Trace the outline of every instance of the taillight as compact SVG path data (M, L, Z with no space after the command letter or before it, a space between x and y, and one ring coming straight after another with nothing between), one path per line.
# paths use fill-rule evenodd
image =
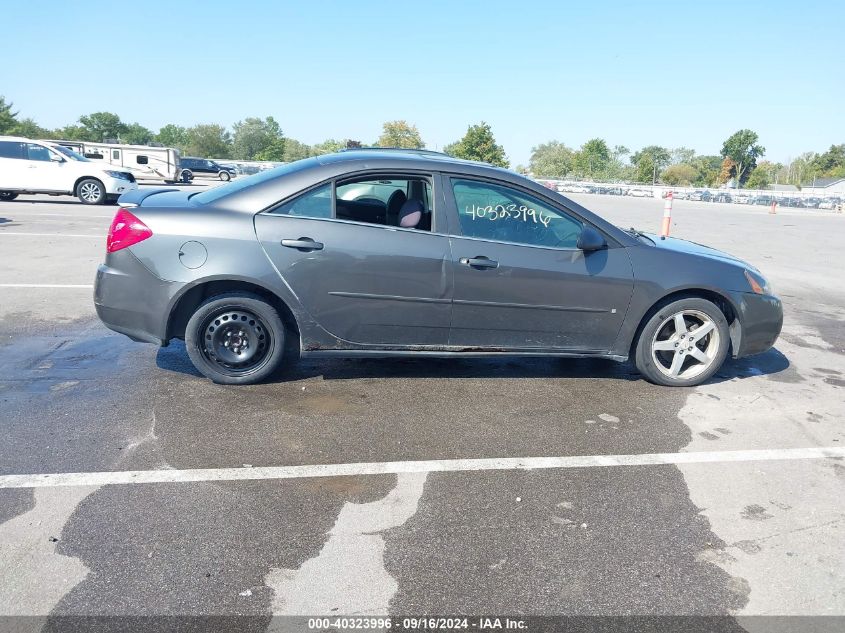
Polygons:
M112 222L108 233L107 242L107 251L110 253L120 250L138 243L152 236L152 231L140 220L128 210L125 208L120 208L117 212Z

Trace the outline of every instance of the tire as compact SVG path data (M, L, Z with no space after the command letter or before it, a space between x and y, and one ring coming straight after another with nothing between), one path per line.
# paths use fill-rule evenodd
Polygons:
M286 329L276 309L259 296L248 293L225 293L210 298L199 306L187 323L185 337L186 348L193 364L203 375L218 384L243 385L259 383L271 376L281 366L284 355Z
M79 182L76 191L77 197L83 204L94 205L102 204L107 200L107 195L103 183L96 179L92 178L87 178Z
M725 316L716 304L702 298L688 297L669 302L659 307L643 327L636 343L635 356L636 367L649 382L666 386L693 386L701 384L713 376L726 359L730 345L729 327ZM693 335L704 326L709 330L701 338Z
M220 180L225 182L231 180L231 174L227 171L224 170L219 172L218 176Z
M179 180L183 183L187 184L192 182L194 176L191 170L187 169L183 169L180 173Z
M0 191L0 201L11 201L17 198L19 194L12 192L4 191Z

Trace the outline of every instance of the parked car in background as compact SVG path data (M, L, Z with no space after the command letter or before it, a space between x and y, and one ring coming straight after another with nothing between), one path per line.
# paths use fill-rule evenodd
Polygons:
M124 169L109 169L107 165L90 160L61 145L19 137L0 136L0 200L12 200L21 194L43 193L53 195L75 195L83 204L100 204L115 200L121 195L135 190L139 187L133 174Z
M736 204L748 204L751 198L750 194L734 192L735 193L731 194L732 202Z
M692 386L711 378L729 354L738 357L766 351L775 343L782 325L782 307L758 269L734 257L696 243L618 228L578 204L516 173L427 151L361 149L305 159L201 192L144 189L125 196L109 231L105 261L97 271L94 299L98 316L109 327L136 340L166 345L171 339L184 339L189 357L200 372L217 383L248 384L268 379L288 358L443 356L452 358L518 355L631 359L648 381L671 386Z
M652 191L648 189L636 188L632 188L627 191L626 195L634 197L655 197Z
M769 195L757 195L749 199L748 204L764 206L770 206L774 200L773 196Z
M228 181L235 177L237 172L232 166L224 166L212 160L194 157L182 157L181 164L180 180L183 182L189 182L195 178L208 179L216 179L224 181Z
M832 198L827 198L817 203L817 208L827 210L836 209L838 205L842 204L842 199Z
M689 201L703 201L707 202L711 201L712 197L711 193L706 190L697 190L690 193L688 197Z
M711 201L715 202L724 203L728 203L732 202L732 198L730 194L721 190L712 196Z

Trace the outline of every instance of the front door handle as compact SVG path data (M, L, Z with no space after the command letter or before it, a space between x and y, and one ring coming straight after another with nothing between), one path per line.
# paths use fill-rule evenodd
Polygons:
M301 237L297 239L282 239L281 242L282 246L293 248L305 252L316 250L322 250L324 247L323 243L316 241L309 237Z
M490 259L484 256L477 256L472 258L461 258L459 263L475 268L497 268L499 265L497 261Z

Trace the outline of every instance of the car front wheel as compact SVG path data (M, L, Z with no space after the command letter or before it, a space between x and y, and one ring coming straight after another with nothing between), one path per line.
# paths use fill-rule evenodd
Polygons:
M276 309L259 296L247 293L228 293L212 297L199 306L188 322L185 335L186 348L193 364L201 373L216 383L241 385L258 383L270 377L279 367L283 359L285 343L285 327Z
M106 201L106 194L104 185L98 180L92 178L88 178L80 182L77 188L77 198L84 204L92 205L101 204Z
M690 297L668 303L655 312L643 328L636 345L635 360L637 368L648 381L668 386L695 386L708 380L722 365L727 355L730 343L728 322L719 307L705 299Z

